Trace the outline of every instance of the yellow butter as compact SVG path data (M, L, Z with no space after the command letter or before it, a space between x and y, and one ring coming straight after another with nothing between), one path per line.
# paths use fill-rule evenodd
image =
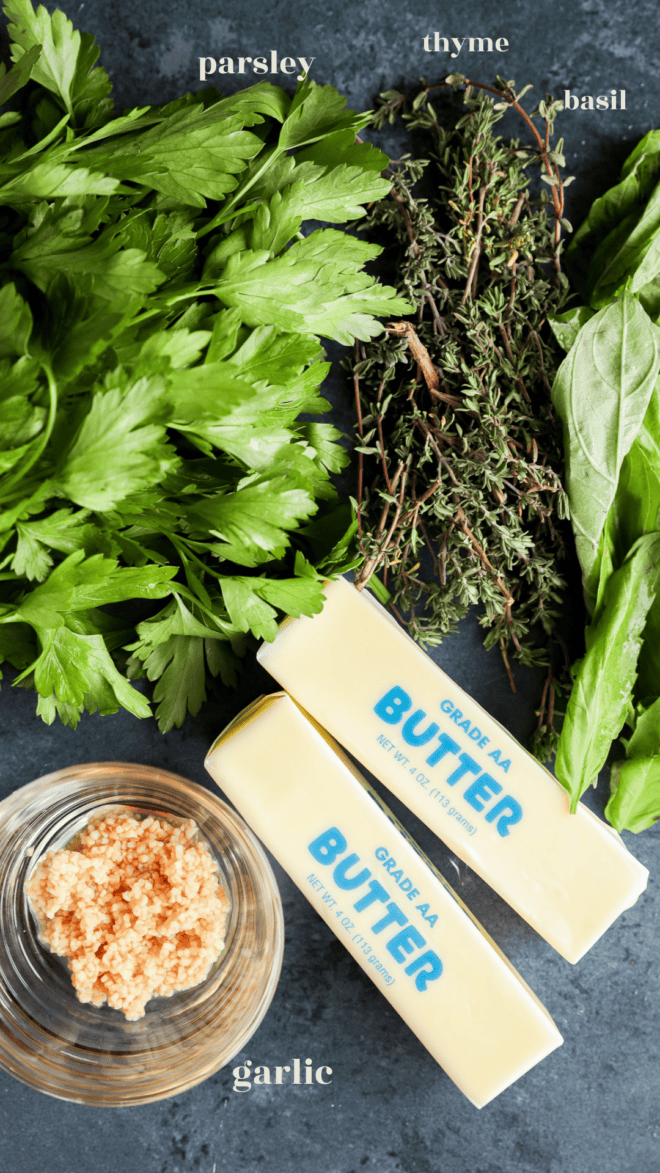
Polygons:
M218 737L205 762L209 772L341 941L456 1084L476 1106L480 1108L558 1046L563 1040L543 1006L441 877L369 788L332 740L284 693L257 700Z
M274 643L261 646L258 660L296 700L568 960L575 963L625 909L633 904L647 884L648 872L627 850L617 834L583 806L571 816L567 796L555 779L416 645L370 594L341 579L327 584L324 611L315 617L285 620Z

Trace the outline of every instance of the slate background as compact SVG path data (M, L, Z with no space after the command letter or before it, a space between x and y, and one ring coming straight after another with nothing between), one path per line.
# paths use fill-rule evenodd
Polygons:
M564 961L389 795L388 801L538 994L565 1035L565 1045L479 1113L462 1097L278 867L288 935L283 973L270 1013L238 1060L273 1066L308 1057L334 1068L330 1087L267 1087L234 1094L229 1068L183 1096L142 1108L100 1110L69 1104L41 1095L0 1072L0 1173L116 1173L221 1173L361 1173L646 1173L660 1169L659 971L658 890L660 839L656 829L625 840L652 872L648 891L575 968ZM660 12L654 0L615 5L609 0L558 0L551 6L520 0L430 4L415 0L382 0L377 4L330 0L216 3L212 0L88 0L80 4L64 0L62 6L77 26L96 34L120 105L166 101L199 84L199 56L314 55L313 77L337 85L359 109L368 107L377 92L394 84L412 85L420 75L434 81L456 68L487 82L498 72L559 96L566 87L580 94L627 90L627 111L565 113L560 120L570 170L578 177L568 193L570 217L578 224L592 199L614 181L620 163L643 132L660 122L660 98L654 93L660 37ZM76 732L36 720L32 694L5 687L0 703L0 796L49 771L79 762L120 758L165 767L206 785L203 757L214 735L246 702L274 685L256 664L248 664L238 696L215 694L198 717L163 738L152 723L125 715L85 718ZM540 689L534 674L517 671L518 693L512 698L498 657L483 651L474 616L435 654L439 663L517 737L528 735ZM507 37L508 54L459 57L423 53L422 37L437 30L441 36ZM339 427L350 425L350 405L341 375L335 371L330 388ZM602 786L586 800L601 813L606 794Z

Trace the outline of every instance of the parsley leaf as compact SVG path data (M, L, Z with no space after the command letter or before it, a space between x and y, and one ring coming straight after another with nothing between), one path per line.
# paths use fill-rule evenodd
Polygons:
M209 533L241 546L247 551L263 551L275 558L282 558L289 543L288 532L315 513L317 508L310 494L297 488L290 488L290 481L281 475L270 479L265 475L259 478L251 478L233 493L216 495L199 501L186 512L192 533Z
M89 510L79 510L75 513L69 508L54 511L50 516L34 521L19 521L16 526L17 534L16 550L11 561L11 567L17 576L42 581L46 578L54 561L49 551L53 550L67 554L75 553L85 548L85 541L90 539L94 532L94 527L86 523L89 516Z
M29 0L8 0L4 10L10 22L9 31L12 41L12 60L20 65L32 61L32 78L59 98L70 115L80 115L84 124L113 109L109 98L111 87L106 71L99 67L93 68L99 53L92 37L74 30L72 23L61 10L56 10L51 17L42 4L35 12ZM42 52L35 58L34 51L39 46Z
M371 318L372 314L408 312L407 302L394 296L393 288L380 285L361 269L364 264L379 254L380 248L330 229L318 229L304 239L296 241L281 255L270 261L267 250L239 252L229 258L221 281L215 288L215 293L225 305L239 309L245 322L253 326L273 324L283 329L320 335L348 345L356 337L365 341L381 332L383 328Z
M62 459L55 481L57 492L79 504L98 511L110 509L134 492L158 483L162 477L177 466L178 461L173 448L164 442L166 431L162 421L168 415L164 404L164 385L159 378L142 378L127 386L116 376L107 380L105 388L93 397L89 410Z
M63 722L75 727L78 717L85 708L90 712L98 711L103 715L117 712L121 706L138 717L150 716L150 708L148 700L134 689L116 668L101 635L78 634L65 625L45 632L42 650L33 667L35 687L45 702L40 708L41 715L51 724L57 710Z
M33 45L22 57L12 70L7 73L4 63L0 64L0 106L4 103L29 81L33 68L41 54L41 45Z

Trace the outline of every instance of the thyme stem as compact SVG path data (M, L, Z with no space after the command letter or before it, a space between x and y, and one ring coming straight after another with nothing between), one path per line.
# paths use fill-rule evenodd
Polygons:
M460 79L450 78L440 86L425 86L413 100L390 90L379 118L402 116L410 128L426 136L432 161L406 158L390 166L391 196L373 208L364 225L367 234L385 247L387 264L396 272L398 289L415 307L410 320L390 322L383 337L356 346L352 366L359 444L357 503L360 564L354 582L359 590L379 571L391 595L392 610L416 640L437 645L474 604L479 604L486 648L497 648L514 691L511 655L526 665L543 667L549 683L542 697L536 747L542 759L552 748L556 690L563 688L562 639L557 629L563 611L565 583L559 568L564 551L565 495L557 469L561 468L561 437L549 397L556 361L547 326L547 314L559 312L567 288L558 262L563 190L557 162L562 150L550 147L555 107L549 98L534 116L526 115L510 83L487 86L465 81L464 109L449 128L431 104L431 91L454 88ZM516 108L534 132L533 148L503 143L492 130L501 115L497 106ZM531 202L525 168L535 161L554 181L545 202ZM542 133L534 126L534 117L543 118ZM428 196L420 187L428 173Z

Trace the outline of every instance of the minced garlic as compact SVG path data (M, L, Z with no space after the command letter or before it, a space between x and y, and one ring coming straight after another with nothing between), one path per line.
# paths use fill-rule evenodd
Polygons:
M67 958L78 1000L98 1006L106 1002L132 1021L144 1016L146 1003L153 995L168 995L199 984L223 950L229 900L220 884L216 864L207 846L195 838L197 829L192 819L176 827L151 815L142 820L124 812L94 819L80 835L76 848L49 852L38 865L25 888L39 922L41 939L54 953Z

